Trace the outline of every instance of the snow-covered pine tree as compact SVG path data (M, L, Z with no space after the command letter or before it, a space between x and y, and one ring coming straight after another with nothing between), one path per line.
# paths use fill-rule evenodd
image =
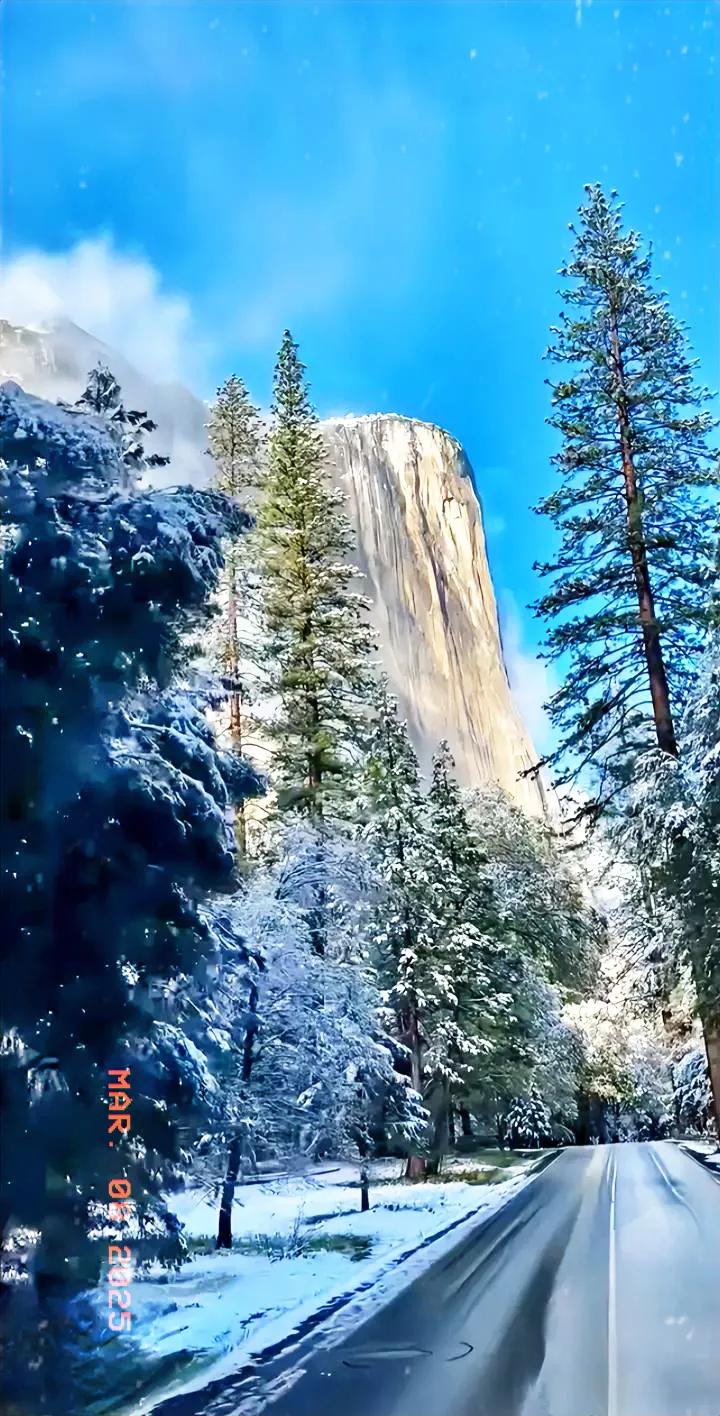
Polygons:
M365 731L372 636L366 621L367 602L350 587L357 572L351 564L352 535L341 491L332 486L322 440L295 342L285 331L274 375L273 427L270 438L267 475L258 515L258 536L266 633L265 658L268 696L274 707L263 726L271 742L273 774L280 811L299 811L314 820L343 816L357 762L357 746Z
M207 909L208 897L237 883L225 812L238 796L259 791L258 778L239 758L218 752L206 718L182 680L184 637L204 629L221 562L220 541L243 515L218 493L190 491L118 494L119 448L101 420L45 403L8 384L0 391L0 469L8 531L2 565L2 840L4 923L2 961L3 1030L0 1063L4 1108L5 1214L42 1233L35 1275L52 1287L91 1276L99 1250L84 1247L89 1201L103 1197L119 1162L97 1122L108 1067L132 1067L134 1141L122 1151L137 1200L158 1195L178 1178L185 1146L218 1099L203 1053L204 1031L195 1003L205 992L220 947Z
M505 1141L514 1149L537 1149L550 1140L552 1131L550 1114L542 1099L535 1091L527 1097L519 1098L515 1100L504 1118Z
M372 929L376 966L394 1017L398 1040L406 1050L413 1087L427 1101L434 1121L425 1149L436 1167L448 1144L448 1114L451 1095L463 1089L468 1078L492 1046L491 1036L511 1000L498 990L494 968L495 944L484 931L488 910L487 896L472 875L480 860L478 848L466 826L461 796L451 778L452 760L444 748L436 759L431 796L423 793L417 759L395 703L382 687L378 694L365 777L364 830L379 885L373 912ZM416 1177L426 1173L427 1157L414 1152L408 1159L408 1176Z
M631 799L627 836L647 877L659 918L657 923L677 961L690 967L706 1049L717 1130L720 1135L720 627L714 623L703 660L699 681L681 721L679 760L650 751L638 763Z
M429 790L424 802L437 870L435 902L438 917L437 956L447 960L452 981L452 998L437 1027L434 1043L425 1054L425 1068L429 1078L428 1101L433 1123L431 1168L435 1169L449 1146L450 1102L464 1099L475 1078L495 1051L514 1020L513 998L508 990L510 979L507 945L495 906L482 844L455 775L455 765L447 743L443 741L434 757Z
M672 1075L674 1098L677 1110L677 1121L683 1129L703 1134L706 1130L713 1114L713 1100L708 1073L706 1053L701 1048L695 1048L682 1055L672 1068Z
M224 547L224 565L219 588L221 615L216 632L218 661L227 695L227 730L232 747L240 754L247 750L250 709L258 639L256 548L251 532L226 540ZM263 433L260 417L242 380L233 373L219 389L207 423L209 452L215 465L213 484L248 512L254 511L262 478L262 455ZM236 817L236 831L241 855L246 856L248 847L246 812L242 802Z
M367 868L361 846L337 834L323 833L321 841L309 823L294 821L282 831L275 860L259 864L229 906L231 939L244 946L238 959L229 950L213 993L222 1050L221 1075L227 1110L214 1137L214 1153L227 1154L218 1233L218 1248L232 1245L232 1199L241 1172L269 1162L284 1170L303 1168L322 1157L363 1160L371 1156L380 1136L389 1145L411 1140L424 1132L427 1115L407 1079L394 1068L395 1047L384 1026L377 982L366 955L363 924ZM313 946L313 910L319 883L325 889L325 950L321 956ZM248 968L247 955L258 962L255 971Z
M500 1021L491 1049L467 1082L466 1106L484 1116L501 1115L513 1099L528 1092L547 1070L548 1058L557 1040L563 1001L584 996L595 985L598 954L604 943L605 926L562 859L552 833L540 823L532 821L498 788L490 786L470 794L466 808L472 829L482 848L478 888L488 891L493 907L485 928L500 944L492 960L497 989L513 998L510 1017Z
M565 782L591 765L595 794L582 811L593 818L622 791L637 753L653 741L671 756L677 753L677 717L693 680L694 664L706 621L706 589L713 549L705 492L717 482L708 441L714 422L704 409L708 391L695 385L695 367L682 326L674 318L652 278L650 255L643 253L638 233L623 230L620 203L596 185L587 186L572 258L561 267L567 306L547 356L568 371L553 385L551 425L562 435L562 447L553 459L561 482L537 507L559 530L562 542L555 561L536 567L553 585L534 608L552 626L547 633L548 657L568 660L569 668L548 706L561 742L552 759L564 763Z
M412 1086L419 1095L425 1096L427 1080L425 1064L429 1020L449 1003L446 986L438 990L432 967L438 921L435 909L435 863L425 825L425 808L417 758L394 700L382 686L377 693L373 726L365 772L363 807L367 819L363 834L369 846L378 882L378 895L370 928L378 975L393 1014L398 1038L407 1055ZM420 1154L409 1155L407 1173L411 1178L424 1175L427 1160Z
M226 495L239 502L245 510L251 511L262 483L262 470L261 461L263 441L262 421L245 385L240 377L233 373L219 388L209 416L207 427L209 452L215 465L214 485Z
M130 490L146 470L167 465L170 457L155 453L147 453L144 446L143 435L154 433L158 425L143 411L126 408L122 400L121 387L109 368L99 361L97 365L88 375L88 380L85 390L75 405L79 410L105 418L120 452L121 482L124 489Z
M605 942L606 926L559 849L557 838L546 824L529 818L500 788L491 785L473 792L468 807L471 820L483 847L486 874L501 927L513 935L515 953L531 962L547 981L566 990L569 995L582 996L594 985L599 954Z

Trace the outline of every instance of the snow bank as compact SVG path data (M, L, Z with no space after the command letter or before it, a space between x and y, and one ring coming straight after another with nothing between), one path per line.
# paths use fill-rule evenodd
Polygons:
M237 1370L269 1346L289 1341L298 1328L331 1304L334 1309L365 1293L364 1305L383 1302L461 1237L462 1229L500 1207L528 1181L531 1161L519 1161L500 1184L475 1184L451 1180L407 1185L398 1179L398 1161L374 1166L370 1212L360 1213L356 1168L348 1167L302 1179L243 1187L233 1213L234 1252L215 1253L211 1246L217 1220L217 1206L196 1192L173 1198L172 1207L185 1226L185 1234L197 1242L207 1237L208 1247L174 1275L158 1271L136 1279L133 1288L133 1345L147 1376L151 1360L166 1375L163 1396L200 1388L208 1381ZM156 1390L139 1401L128 1401L121 1411L134 1416L150 1411L159 1398ZM152 1392L151 1382L143 1380L144 1392ZM116 1400L112 1416L121 1416Z

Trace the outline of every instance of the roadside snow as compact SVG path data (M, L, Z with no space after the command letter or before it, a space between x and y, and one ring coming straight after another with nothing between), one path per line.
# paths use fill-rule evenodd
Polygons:
M315 1228L324 1218L330 1221L337 1216L355 1216L367 1226L362 1232L375 1238L384 1213L401 1208L412 1215L418 1210L442 1216L436 1227L442 1227L444 1215L451 1218L469 1208L474 1209L486 1202L482 1187L449 1179L435 1182L409 1184L400 1179L401 1165L397 1160L375 1162L371 1169L370 1213L359 1215L358 1167L353 1165L338 1166L303 1177L238 1187L232 1222L234 1240L263 1235L290 1234L296 1224L310 1222L315 1233L329 1233L327 1226ZM183 1224L186 1237L211 1238L216 1234L218 1204L195 1190L170 1198L168 1205ZM493 1171L493 1166L472 1161L471 1168L479 1173ZM512 1170L513 1176L523 1172L532 1161L519 1160ZM343 1224L333 1232L349 1232ZM414 1232L415 1219L411 1218L410 1231Z
M706 1168L720 1175L720 1148L715 1140L692 1139L694 1140L681 1142L679 1147L703 1162Z
M370 1212L360 1213L356 1167L343 1167L320 1176L242 1187L233 1214L234 1251L216 1253L212 1247L218 1208L196 1192L173 1197L172 1206L190 1238L208 1246L176 1274L158 1271L134 1280L132 1341L136 1366L144 1370L146 1399L128 1402L123 1410L136 1416L149 1411L160 1396L149 1376L154 1366L163 1371L162 1396L200 1388L205 1382L239 1369L262 1350L288 1340L320 1310L339 1307L372 1287L367 1302L384 1301L438 1257L443 1246L457 1244L463 1229L507 1202L528 1180L529 1159L515 1164L498 1184L474 1184L452 1180L414 1184L398 1181L397 1161L374 1166Z

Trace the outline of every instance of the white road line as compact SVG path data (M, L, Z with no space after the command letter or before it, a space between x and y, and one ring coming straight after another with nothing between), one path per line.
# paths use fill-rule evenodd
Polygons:
M612 1177L610 1183L609 1242L608 1311L608 1416L617 1416L617 1313L616 1290L616 1205L617 1161L615 1155L611 1154Z
M689 1208L686 1203L683 1196L674 1184L672 1179L657 1155L654 1146L649 1150L650 1157L656 1168L666 1183L675 1197L685 1208Z

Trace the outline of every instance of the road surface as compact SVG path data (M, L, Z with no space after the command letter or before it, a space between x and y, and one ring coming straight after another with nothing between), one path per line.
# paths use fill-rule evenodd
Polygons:
M720 1416L720 1184L669 1142L569 1149L497 1212L363 1324L334 1344L317 1331L303 1339L293 1354L279 1354L262 1367L262 1399L241 1380L221 1383L191 1410L208 1416L340 1416Z

